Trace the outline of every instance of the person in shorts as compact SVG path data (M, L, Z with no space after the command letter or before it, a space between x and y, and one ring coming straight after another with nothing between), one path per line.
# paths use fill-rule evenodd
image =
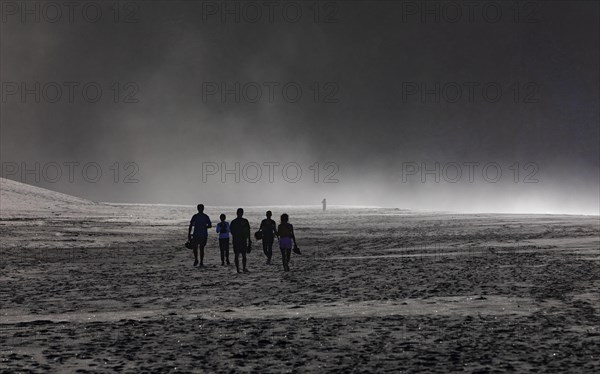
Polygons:
M221 213L220 218L221 222L216 225L216 231L219 235L219 245L221 257L222 265L223 267L225 264L225 260L227 265L230 265L229 256L229 240L230 226L228 222L226 222L226 215Z
M293 226L289 222L289 218L288 214L281 214L281 222L278 226L277 230L277 234L279 237L279 244L282 256L284 271L289 271L289 265L291 254L292 248L296 246L296 241L293 229Z
M204 266L203 262L204 256L204 251L207 241L208 235L208 231L207 229L212 227L210 219L208 215L204 214L204 204L198 204L197 207L198 213L193 216L190 222L188 233L188 239L192 244L195 261L194 262L194 266L198 266L198 252L200 252L200 267Z
M242 208L237 209L237 217L230 223L230 230L233 240L234 259L237 272L241 273L239 266L239 255L242 255L243 272L248 272L247 267L247 260L246 255L249 247L251 246L250 227L248 220L242 217L244 212Z

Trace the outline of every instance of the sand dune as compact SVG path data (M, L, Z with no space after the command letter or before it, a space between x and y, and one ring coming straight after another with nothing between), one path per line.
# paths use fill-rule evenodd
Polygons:
M73 211L77 211L82 212L90 209L88 208L96 204L94 202L69 195L30 185L4 178L0 178L0 211L1 217L18 214L29 214L34 217L38 217L42 215L56 213L58 214Z

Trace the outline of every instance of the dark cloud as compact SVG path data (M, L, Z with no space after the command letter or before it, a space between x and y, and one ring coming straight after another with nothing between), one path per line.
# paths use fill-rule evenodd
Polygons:
M78 82L77 90L94 81L104 89L99 103L85 103L77 93L74 103L66 103L66 92L59 103L33 102L30 95L24 104L11 95L2 105L2 162L98 162L105 172L99 183L61 181L53 185L42 179L38 184L102 201L192 203L199 199L215 204L317 204L325 194L338 203L388 205L427 209L598 212L599 165L598 28L599 4L585 1L532 3L519 9L518 23L513 2L483 2L493 11L496 4L502 4L499 22L486 21L479 6L468 20L468 6L459 2L463 17L451 23L441 10L448 2L431 3L441 17L439 22L430 14L423 23L419 15L405 15L421 2L361 1L321 3L321 22L315 23L309 2L298 2L304 16L294 24L276 16L273 24L264 17L259 21L221 22L218 16L203 17L203 7L223 2L189 1L137 1L136 23L114 22L107 7L100 22L22 22L10 14L1 25L1 73L3 82ZM500 182L419 183L403 183L398 180L404 162L439 164L472 162L501 164L504 175ZM266 175L257 183L221 183L217 175L202 183L202 162L244 164L271 162L296 162L304 168L301 182L266 181ZM233 86L237 81L251 100L260 86L262 95L258 102L220 102L220 95L202 96L208 84ZM135 162L139 167L139 184L113 183L113 162ZM537 164L538 184L514 183L511 165ZM432 89L440 84L440 102L421 102L420 92L403 98L407 88ZM337 163L339 183L323 184L325 162ZM287 83L290 96L299 84L303 97L293 103L281 93ZM316 162L320 163L319 183L314 183L314 172L308 168ZM503 90L499 102L490 102L498 85ZM114 103L114 82L120 85L119 103ZM139 103L122 103L132 92ZM451 103L459 87L463 97ZM273 103L269 102L269 86L273 87ZM320 92L315 103L315 81ZM574 190L579 197L564 198ZM473 91L473 101L469 100L469 86Z

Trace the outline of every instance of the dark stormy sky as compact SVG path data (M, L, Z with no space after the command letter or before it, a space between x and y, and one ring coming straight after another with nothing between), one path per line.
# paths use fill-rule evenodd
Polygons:
M490 212L555 212L599 214L599 3L592 1L558 1L515 3L511 1L453 2L365 1L313 1L254 2L191 1L122 1L116 10L111 2L83 2L74 9L41 1L2 2L0 70L2 85L1 132L2 176L100 201L187 204L201 202L214 205L279 205L318 204L325 196L330 204L374 205L414 209ZM222 175L223 167L233 170L238 162L240 172Z

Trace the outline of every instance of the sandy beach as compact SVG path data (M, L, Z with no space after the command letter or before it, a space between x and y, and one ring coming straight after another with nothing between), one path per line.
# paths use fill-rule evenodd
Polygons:
M249 256L249 274L236 274L234 266L221 266L216 233L211 231L206 251L205 268L194 268L191 251L183 247L193 206L99 204L3 180L0 231L2 240L0 367L3 372L171 372L449 372L600 372L600 232L598 216L521 215L422 213L396 209L331 207L324 213L317 207L269 207L276 217L285 211L294 225L303 254L292 256L290 273L283 272L280 253L276 250L273 265L267 265L259 242ZM244 207L252 228L257 229L267 207ZM207 207L206 212L215 223L222 211L232 218L236 207Z

